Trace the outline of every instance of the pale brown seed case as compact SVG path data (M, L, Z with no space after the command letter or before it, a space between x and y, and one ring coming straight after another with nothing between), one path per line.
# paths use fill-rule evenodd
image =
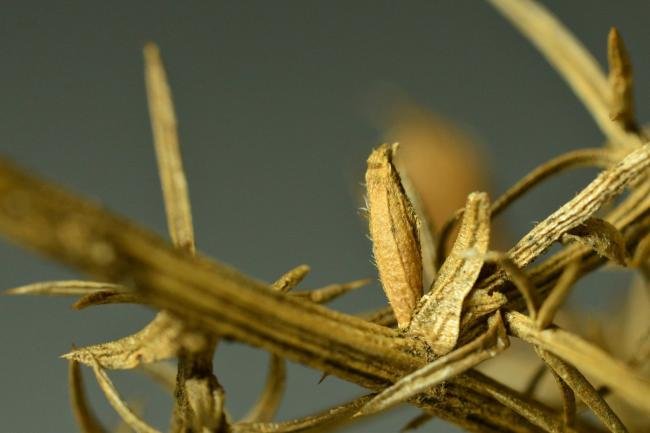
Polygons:
M431 290L423 299L414 318L409 330L414 333L422 336L436 354L442 355L451 351L457 342L460 331L461 314L464 300L474 285L481 269L488 246L490 229L490 209L489 200L486 193L473 193L468 196L459 233L449 256L445 261Z
M394 311L399 327L408 326L412 314L422 294L422 261L418 230L418 221L402 186L398 172L391 162L397 146L384 144L372 152L367 161L366 181L370 234L373 244L373 251L382 286Z

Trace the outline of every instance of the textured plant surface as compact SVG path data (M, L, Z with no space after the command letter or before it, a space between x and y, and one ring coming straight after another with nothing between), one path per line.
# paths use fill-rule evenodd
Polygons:
M420 407L423 413L405 427L416 429L435 416L472 432L650 432L649 329L642 329L634 353L616 353L606 345L557 326L555 318L577 279L603 266L627 267L638 274L636 285L647 293L650 245L650 146L634 115L632 65L617 29L612 29L608 41L609 75L604 74L592 57L552 15L531 0L489 0L538 47L583 102L606 137L605 146L574 150L540 165L493 201L486 192L473 192L465 197L465 205L435 227L441 216L432 214L429 191L422 181L422 161L409 155L409 143L379 146L369 157L366 179L369 228L378 274L391 307L361 316L346 315L320 305L368 283L367 279L294 292L310 269L305 264L289 271L268 285L196 252L189 197L180 153L173 103L158 50L152 43L144 49L148 102L171 243L100 207L22 171L0 159L0 231L13 240L95 277L100 281L54 281L9 289L8 294L76 296L75 308L117 303L138 303L160 309L155 318L139 332L118 340L72 350L64 356L69 360L71 404L80 429L86 433L108 432L94 416L85 397L79 366L89 366L111 405L131 430L144 433L157 432L125 403L108 376L108 369L142 369L163 383L175 398L170 431L176 433L333 431L405 402ZM581 192L540 222L507 251L497 251L492 218L542 181L564 170L591 165L603 169ZM239 421L226 412L226 393L215 375L212 360L220 338L260 347L272 353L266 385L254 407ZM368 394L303 419L274 421L284 391L286 358L368 388ZM502 358L518 349L510 345L512 336L533 347L539 364L524 363L533 379L510 387L496 379ZM556 391L539 388L546 373L554 379ZM492 358L490 366L480 372L476 367ZM560 246L552 255L545 254L554 243ZM648 304L641 304L640 311L647 317Z

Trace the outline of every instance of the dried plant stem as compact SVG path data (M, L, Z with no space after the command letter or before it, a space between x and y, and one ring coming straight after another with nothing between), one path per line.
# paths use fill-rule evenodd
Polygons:
M577 277L580 268L578 262L574 262L569 264L562 273L555 286L543 303L535 320L539 329L545 329L551 324L557 312L568 295L571 288Z
M190 254L195 254L195 243L189 194L181 157L177 129L177 123L170 90L158 48L150 43L144 47L145 69L145 77L152 129L169 230L173 243L177 248ZM205 348L198 352L182 351L179 356L175 405L171 431L185 433L214 432L222 425L223 413L212 413L223 405L223 392L212 372L212 362L217 340L211 336L205 336L208 341Z
M109 213L91 202L85 201L23 172L0 158L0 231L13 240L92 275L113 282L134 282L146 298L157 306L174 310L191 323L196 323L215 335L225 336L255 346L372 389L378 389L425 365L427 360L418 343L408 338L399 337L395 331L280 293L274 293L261 283L243 275L233 269L201 257L192 257L177 251L157 236ZM468 424L471 431L482 431L473 423L469 423L443 399L420 403L436 415L460 425ZM461 393L456 396L465 406L465 411L483 413L487 407L494 413L504 413L499 403L490 398L482 400L478 407L471 394ZM111 260L86 253L100 244L103 251L109 251ZM71 227L84 235L76 239L60 235L61 229ZM524 427L510 428L506 425L501 431L532 432L536 430ZM30 207L18 206L14 203L30 203ZM453 390L455 385L451 382L446 389Z
M642 143L640 139L636 134L627 133L618 123L611 121L610 114L611 89L606 77L593 57L567 29L549 12L541 5L531 0L488 0L505 16L545 55L548 60L561 74L591 114L600 128L612 142L621 145L634 147Z
M609 149L603 148L586 148L564 153L536 167L498 197L491 205L491 218L495 218L520 197L545 180L565 170L582 167L596 167L605 168L617 161L616 154ZM463 210L459 209L454 215L443 224L436 240L436 258L440 263L446 255L444 250L449 238L462 214Z
M553 377L560 389L563 403L563 421L565 428L565 430L571 427L575 424L577 411L576 406L575 393L559 375L553 371Z
M466 375L458 378L458 383L490 396L516 412L529 422L545 431L560 433L565 432L562 416L538 402L534 400L527 399L522 395L491 379L476 371L472 371ZM587 431L593 432L600 431L592 426L581 423L577 423L572 427L568 427L566 432Z
M105 394L109 402L120 416L125 423L137 433L160 433L159 431L149 425L137 416L124 402L118 393L109 377L99 363L95 362L93 368L97 381Z
M68 364L68 371L70 395L70 400L72 408L77 424L83 433L107 433L108 431L98 420L88 405L86 394L83 385L82 375L78 361L71 360Z
M646 145L632 152L618 163L609 169L604 171L585 188L573 198L539 224L515 245L508 253L511 259L520 267L524 267L543 252L563 234L587 220L590 216L622 191L625 186L640 179L647 174L647 170L650 165L650 145Z
M605 148L586 148L568 152L558 156L537 167L527 174L497 198L492 205L491 209L492 217L497 216L512 203L534 187L538 185L545 180L565 170L570 169L584 167L591 167L606 168L616 161L616 155L611 151Z
M533 322L525 316L516 312L507 312L505 317L508 328L512 334L557 356L574 365L580 365L586 373L613 389L621 397L642 410L650 412L650 400L644 397L650 394L650 382L635 374L620 361L614 359L599 348L572 334L557 328L539 330Z
M538 354L561 379L565 383L570 386L574 393L578 395L585 404L590 407L599 419L607 426L609 430L615 433L626 433L627 430L618 417L595 389L578 370L554 355L544 350L537 350ZM575 411L575 403L572 411Z
M502 267L514 284L525 301L529 317L534 320L535 320L538 314L538 308L539 302L537 298L536 290L526 273L510 260L508 256L502 253L494 252L489 252L486 257L486 261L496 262Z
M256 422L245 422L234 424L232 431L234 433L286 433L312 431L317 431L317 429L334 424L338 422L349 422L346 418L350 416L371 398L371 395L366 395L318 414L287 422L274 423Z
M507 338L500 313L498 312L489 320L488 331L469 343L439 358L422 368L402 378L394 384L381 392L369 402L363 406L357 415L363 416L382 411L412 398L416 395L473 367L488 359L492 358L509 346L509 342Z

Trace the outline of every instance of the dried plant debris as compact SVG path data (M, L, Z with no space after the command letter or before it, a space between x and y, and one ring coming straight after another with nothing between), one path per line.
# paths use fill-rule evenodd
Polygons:
M130 292L107 290L103 290L95 292L83 296L73 303L73 309L80 310L92 306L112 304L139 304L143 303L142 297L135 293Z
M383 288L391 304L400 327L407 326L419 299L422 295L422 263L418 229L419 223L402 185L397 171L392 162L397 147L384 144L372 152L368 160L368 167L366 172L367 204L369 215L370 234L373 242L373 252Z
M603 423L607 426L610 431L617 433L625 433L627 431L617 416L596 390L578 370L568 364L552 354L543 350L538 350L539 355L549 366L572 390L585 404L589 406Z
M305 298L315 303L327 303L343 295L366 285L370 283L371 279L359 279L361 280L356 280L346 283L333 284L308 291L296 292L292 294L297 297Z
M447 354L442 356L426 366L406 376L377 395L360 410L359 415L366 415L382 411L397 404L401 403L442 382L448 380L488 359L492 358L507 348L509 344L504 325L500 314L498 311L488 322L488 328L486 332L471 342Z
M120 285L101 282L73 280L67 280L63 281L53 281L36 283L17 287L6 290L3 294L10 295L37 295L60 296L83 296L104 291L109 291L121 293L127 292L128 289Z
M432 207L438 184L426 182L435 163L463 169L461 153L432 144L442 161L431 162L416 148L436 136L453 141L460 137L444 126L429 128L432 117L407 108L394 131L405 147L385 144L370 152L366 174L369 229L380 280L390 305L375 312L354 316L335 311L321 305L369 283L368 279L329 285L312 290L296 290L311 268L300 264L267 286L196 252L189 193L184 172L171 94L157 46L149 43L144 49L147 96L171 245L132 223L43 181L0 159L0 231L18 242L95 276L99 281L52 281L13 288L3 293L13 295L78 296L75 308L120 303L143 304L160 309L153 321L136 334L112 341L68 352L71 407L83 433L107 432L91 411L84 392L80 364L90 365L103 392L128 428L138 433L158 432L123 402L105 370L140 368L175 398L170 429L171 433L280 432L329 432L406 402L424 411L404 428L412 430L435 416L474 432L538 433L545 432L602 432L596 420L611 432L646 433L650 416L650 330L647 323L650 244L650 149L634 115L632 63L618 31L612 28L608 41L609 77L560 22L534 0L489 0L532 40L582 100L609 141L607 146L574 150L536 167L491 204L485 192L468 193L464 209L455 212L457 198L482 185L456 190L453 200ZM625 350L604 331L598 345L586 337L558 326L567 312L557 315L577 280L606 263L614 263L639 274L635 287L646 296L636 299L622 322L607 316L597 325L606 331L613 326L632 349ZM490 251L491 219L541 182L567 169L584 166L599 167L603 171L584 189L542 221L505 253ZM270 353L267 381L254 406L241 420L232 420L226 409L226 392L213 373L213 355L221 337L262 348ZM372 393L309 417L274 422L286 388L286 360L295 361L368 388ZM527 379L512 388L475 370L483 361L501 362L513 335L534 349L543 365L526 363ZM549 371L559 392L550 401L539 384ZM112 260L99 260L92 252L98 244L111 251ZM33 205L18 212L11 208L16 196ZM53 236L71 225L85 236ZM480 179L472 173L460 173L456 179ZM630 193L616 204L606 205L626 190ZM557 241L560 252L543 255ZM447 255L447 241L452 239L458 225L458 233ZM596 418L585 416L583 409L588 407ZM158 363L175 357L178 362Z
M173 243L182 249L193 252L195 248L194 243L194 236L188 191L181 158L177 129L177 123L170 92L165 73L157 46L151 43L146 45L144 49L145 65L145 74L151 122L157 158L169 228Z
M610 223L602 219L596 218L588 218L586 221L570 230L563 235L563 239L570 240L576 240L589 246L601 256L606 258L622 266L626 266L629 259L625 244L625 239L619 230Z
M489 201L486 193L472 193L468 197L458 235L451 252L443 264L430 292L423 297L413 319L409 327L409 332L422 336L436 354L441 355L448 353L456 345L460 331L460 322L463 303L478 278L488 247L490 228Z
M151 363L175 357L182 350L193 352L200 351L207 344L204 337L199 333L188 330L185 324L165 312L158 314L154 320L139 332L121 339L102 344L76 349L63 356L68 359L75 360L90 366L98 362L103 368L114 369L132 369L144 363Z
M621 123L622 127L626 130L636 132L638 131L634 113L633 92L633 77L631 60L622 38L618 30L614 26L610 31L608 39L608 48L609 80L611 88L611 102L610 115L611 119Z
M84 388L81 370L78 361L70 360L68 370L69 380L70 400L74 416L79 427L82 433L106 433L109 431L103 427L91 410L89 406Z
M105 371L97 361L91 364L97 380L97 381L108 400L111 405L120 416L125 423L136 433L160 433L159 431L149 425L139 417L135 413L132 409L130 409L119 394L117 390Z
M310 267L307 265L300 265L297 267L292 269L283 275L271 285L272 290L283 292L287 292L298 286L300 283L307 275L310 271Z

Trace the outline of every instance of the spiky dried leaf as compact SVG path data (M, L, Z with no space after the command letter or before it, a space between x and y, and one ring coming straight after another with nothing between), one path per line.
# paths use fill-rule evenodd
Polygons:
M438 276L430 292L422 298L417 311L409 327L409 332L422 336L436 354L441 355L448 353L455 346L459 336L461 315L464 300L474 285L481 269L488 246L490 230L489 200L486 193L472 193L468 197L458 235L451 252L441 268Z
M194 234L188 190L181 157L177 129L177 123L170 90L158 48L155 44L149 43L144 47L145 67L145 76L151 123L158 162L158 171L160 175L168 224L173 243L180 248L192 252L194 251Z
M177 319L165 312L160 312L156 318L140 331L130 336L107 343L76 349L64 355L65 358L78 361L87 365L92 365L97 362L105 368L112 369L129 369L134 368L144 363L151 363L174 357L183 349L195 352L201 350L207 343L202 335L191 331Z
M272 290L283 292L287 292L298 286L300 283L307 275L310 271L310 266L302 264L290 270L284 274L274 282L271 286Z
M418 301L422 295L422 263L418 232L418 221L403 188L398 174L392 162L397 146L384 144L372 152L367 161L368 166L365 177L366 182L370 233L373 244L373 251L383 288L394 311L400 328L407 326Z
M308 299L313 302L318 303L327 303L351 291L364 286L370 283L371 279L362 279L344 283L334 284L311 290L292 293L294 296Z
M139 304L143 303L142 297L132 292L128 292L109 290L103 290L101 291L93 292L81 297L72 305L74 309L79 310L92 306L112 304L125 304L129 303L134 304Z
M74 296L85 295L108 290L123 293L129 291L126 287L116 284L101 282L73 280L67 280L63 281L55 281L41 282L17 287L6 290L3 294L10 295L38 295L61 296Z
M633 93L634 87L632 66L629 54L618 29L612 27L608 36L608 46L609 82L611 87L610 118L620 123L625 130L632 131L637 131L637 128L634 111Z

